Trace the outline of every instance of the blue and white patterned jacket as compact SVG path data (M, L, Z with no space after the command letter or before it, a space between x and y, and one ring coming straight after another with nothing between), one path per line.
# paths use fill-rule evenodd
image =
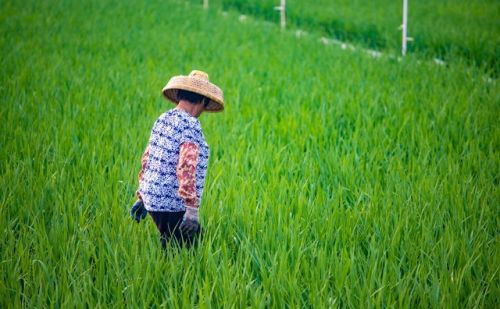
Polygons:
M179 158L180 145L185 142L192 142L198 145L199 151L198 164L196 170L196 187L197 197L200 204L204 186L204 182L209 158L209 148L204 137L199 120L183 110L177 109L173 109L162 114L154 124L149 141L149 156L139 188L139 192L144 203L145 208L149 211L171 212L184 211L185 207L183 201L178 194L179 185L176 173L176 169Z

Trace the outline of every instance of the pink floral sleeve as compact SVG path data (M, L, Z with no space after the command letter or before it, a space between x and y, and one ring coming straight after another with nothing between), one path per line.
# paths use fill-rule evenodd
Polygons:
M141 168L139 172L138 177L139 183L142 181L145 168L147 164L149 157L149 145L148 145L145 150L142 156L141 161ZM142 200L142 198L138 190L137 189L136 194L137 198Z
M179 196L183 199L185 206L194 207L198 207L198 201L196 189L196 169L198 162L199 151L198 147L195 143L189 142L185 142L180 145L179 161L177 165L176 172L179 184L179 188L178 192Z

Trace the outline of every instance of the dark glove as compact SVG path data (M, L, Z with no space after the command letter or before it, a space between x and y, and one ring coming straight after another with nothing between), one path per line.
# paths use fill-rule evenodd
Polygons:
M142 200L137 200L132 207L130 211L130 215L132 219L136 220L138 223L147 216L147 211L144 206L144 204Z
M196 207L192 207L186 206L186 211L184 215L183 219L180 225L180 228L183 233L189 237L191 237L197 232L200 230L199 218L198 215L198 208Z

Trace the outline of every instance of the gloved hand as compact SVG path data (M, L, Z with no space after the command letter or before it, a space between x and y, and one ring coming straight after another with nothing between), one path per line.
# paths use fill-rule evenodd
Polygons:
M141 220L145 218L147 214L147 210L145 209L144 204L142 200L137 200L133 205L130 211L130 214L131 218L135 220L139 223L140 221Z
M186 211L180 226L181 231L189 237L193 237L194 233L198 232L200 228L198 211L198 207L192 207L186 206Z

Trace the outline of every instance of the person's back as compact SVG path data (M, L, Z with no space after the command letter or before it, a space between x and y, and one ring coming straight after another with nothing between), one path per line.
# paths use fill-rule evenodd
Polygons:
M188 142L195 143L199 150L198 161L196 167L196 191L199 204L201 204L201 200L209 156L209 149L204 137L199 120L188 113L182 110L175 108L161 115L154 125L151 134L149 142L149 156L148 163L144 169L143 177L140 183L139 192L144 203L145 208L149 211L184 211L184 202L178 194L179 184L176 173L176 170L179 159L179 151L181 144Z

